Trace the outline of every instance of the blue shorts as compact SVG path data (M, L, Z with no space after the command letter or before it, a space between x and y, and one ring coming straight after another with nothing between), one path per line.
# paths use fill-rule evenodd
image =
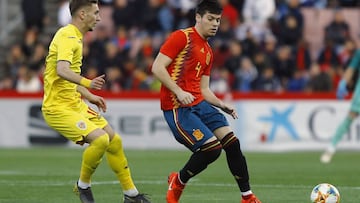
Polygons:
M228 121L222 113L217 109L204 100L198 104L194 106L190 107L183 107L176 109L165 111L163 111L165 119L169 126L176 140L194 152L198 150L208 139L214 136L213 131L221 127L229 125Z

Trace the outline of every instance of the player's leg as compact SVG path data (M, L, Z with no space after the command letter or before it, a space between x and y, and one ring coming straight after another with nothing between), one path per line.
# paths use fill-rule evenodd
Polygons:
M76 192L80 193L80 197L82 201L86 202L88 199L91 203L93 200L92 194L90 189L91 183L91 177L100 162L103 155L105 151L109 144L109 137L104 130L99 128L89 120L89 118L81 113L62 109L63 110L54 110L50 112L45 112L43 113L45 120L49 126L56 130L60 133L65 137L73 142L81 145L87 142L90 145L83 151L83 157L81 167L79 180L75 188Z
M83 153L82 160L80 175L80 177L78 183L79 187L84 189L88 187L90 187L91 181L91 177L100 163L103 156L105 152L109 145L109 136L104 130L97 128L99 129L96 129L90 133L85 137L85 141L90 144L85 148L85 149Z
M242 152L238 138L234 134L228 126L224 126L219 128L214 131L214 133L221 141L222 146L226 154L227 163L232 175L233 175L241 192L242 200L243 203L249 202L260 203L260 202L251 190L249 180L249 176L246 158L245 157Z
M337 128L334 135L332 137L330 145L328 147L325 152L321 155L320 160L323 163L327 163L331 162L331 160L336 151L336 147L337 145L345 134L348 132L353 121L358 115L357 113L353 112L349 112L348 116L343 120Z
M169 175L168 180L169 187L166 198L168 203L177 203L179 200L186 183L193 177L203 171L207 166L218 158L221 152L221 147L220 143L212 134L212 133L192 111L190 108L181 108L171 111L165 111L164 114L165 118L177 141L185 146L194 152L182 169L178 172L174 172Z
M75 187L73 191L79 195L80 199L83 203L89 203L94 202L94 200L91 189L91 178L96 169L100 163L105 151L109 144L109 137L106 132L101 129L96 129L85 137L85 141L90 144L85 148L82 156L82 160L80 172L80 176Z
M359 114L360 110L360 83L357 83L352 99L349 113L347 117L343 120L337 128L334 135L332 137L330 145L328 147L325 152L321 155L320 160L323 163L329 163L335 153L337 144L338 144L344 135L348 132L353 121Z
M246 159L243 154L240 147L240 143L238 139L234 134L231 129L224 115L217 109L210 105L206 101L199 104L200 109L198 113L201 117L202 120L207 126L214 134L221 143L226 155L228 166L237 183L242 195L242 201L245 202L261 203L252 192L250 188L249 177Z
M122 187L124 195L124 203L131 202L135 203L138 202L146 203L150 202L144 194L140 194L135 185L132 179L130 170L126 156L124 152L122 141L120 135L114 132L114 131L109 124L103 128L110 136L110 142L109 146L106 151L106 155L107 161L109 165L114 172Z

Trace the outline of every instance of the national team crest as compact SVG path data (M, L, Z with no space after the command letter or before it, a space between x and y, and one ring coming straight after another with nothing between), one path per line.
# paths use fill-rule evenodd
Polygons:
M198 129L194 130L192 135L196 138L197 141L202 139L204 136L204 134L199 130L201 129Z
M84 121L80 121L76 123L76 126L81 130L85 130L87 127L85 122Z
M208 52L206 56L206 65L209 65L210 64L211 54Z

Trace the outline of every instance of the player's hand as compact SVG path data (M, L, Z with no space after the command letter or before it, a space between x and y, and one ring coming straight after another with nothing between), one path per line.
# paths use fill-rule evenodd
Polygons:
M339 83L339 86L338 84L336 95L338 99L342 99L346 96L348 95L348 91L346 86L347 86L346 82L343 78Z
M90 88L92 89L101 90L103 86L105 83L105 76L104 74L102 75L97 77L92 80L91 83Z
M107 106L104 98L96 95L92 95L89 99L88 97L88 101L93 104L97 106L99 110L99 111L106 112L107 108Z
M235 108L227 104L223 104L223 106L221 108L224 112L232 116L233 119L237 119L238 117L238 115L235 109L233 109Z
M191 104L195 99L195 98L191 93L184 91L180 91L180 92L176 94L177 98L180 102L181 104L186 105Z

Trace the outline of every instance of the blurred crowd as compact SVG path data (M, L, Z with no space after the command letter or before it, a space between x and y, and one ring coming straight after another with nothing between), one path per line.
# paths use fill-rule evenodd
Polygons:
M266 91L270 92L287 91L307 92L330 91L334 90L356 47L355 40L350 36L351 25L344 19L342 8L349 8L360 9L360 1L356 0L219 0L223 6L223 13L219 30L216 36L210 39L209 43L213 47L214 61L210 86L217 93L225 93L231 91L247 92L252 91ZM105 10L108 17L101 16L105 22L101 23L96 30L84 36L84 44L83 75L90 79L101 74L106 74L107 83L104 89L114 92L137 90L154 91L159 91L160 84L152 75L150 69L154 59L162 43L171 31L194 25L194 8L197 1L193 0L101 0L100 5L100 10ZM22 0L22 9L24 16L24 33L21 41L13 43L7 54L5 68L0 78L0 90L13 89L22 92L37 92L42 91L42 77L48 45L53 34L44 34L44 27L49 25L49 19L44 6L45 0ZM334 13L332 21L324 28L323 45L316 53L315 58L311 54L309 44L304 37L304 16L300 9L310 7L318 9L333 9ZM69 23L71 19L68 7L68 1L60 0L58 4L58 26L63 26Z

